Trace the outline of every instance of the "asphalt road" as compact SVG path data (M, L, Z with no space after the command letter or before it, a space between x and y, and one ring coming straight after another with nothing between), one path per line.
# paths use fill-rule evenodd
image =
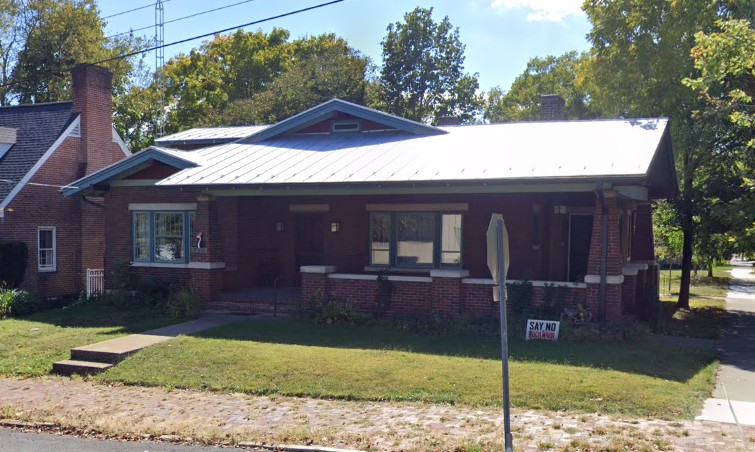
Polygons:
M199 452L231 450L239 450L194 446L185 446L169 444L136 442L125 442L82 438L43 433L27 433L9 429L0 428L0 451L27 452L144 452Z

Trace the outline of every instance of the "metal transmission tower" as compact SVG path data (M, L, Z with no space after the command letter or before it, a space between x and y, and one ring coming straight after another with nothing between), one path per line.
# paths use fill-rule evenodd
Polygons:
M157 134L158 138L164 135L164 122L163 115L165 108L164 95L161 83L161 70L164 64L164 8L162 0L156 0L155 7L155 80L158 88L159 96L159 113L156 117Z

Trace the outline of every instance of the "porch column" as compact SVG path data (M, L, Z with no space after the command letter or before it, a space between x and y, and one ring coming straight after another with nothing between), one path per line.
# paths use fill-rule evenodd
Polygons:
M638 202L635 217L635 226L631 246L631 260L640 262L655 261L652 221L652 208L649 202Z
M462 279L469 276L469 271L465 270L433 270L430 275L432 279L432 289L431 312L441 312L447 315L453 316L461 314Z
M326 297L329 295L328 286L328 274L336 272L336 266L320 265L313 265L309 266L303 266L300 268L301 276L301 298L304 302L308 302L313 299L319 296Z
M197 206L194 224L194 236L191 241L192 245L190 267L192 281L199 292L202 303L209 303L222 291L222 280L224 265L222 243L218 226L216 199L208 195L198 195L197 200Z
M594 316L602 314L602 319L609 322L618 321L622 316L622 285L624 278L622 271L622 262L620 242L619 221L622 212L617 205L617 194L613 191L604 191L603 195L607 213L606 256L606 282L605 300L601 300L600 288L601 284L601 262L603 254L603 205L599 199L596 201L587 272L584 283L587 283L586 298L587 307Z

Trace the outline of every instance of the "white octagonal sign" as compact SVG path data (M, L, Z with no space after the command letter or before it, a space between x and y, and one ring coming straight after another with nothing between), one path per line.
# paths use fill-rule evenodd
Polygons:
M503 259L504 273L503 277L505 280L509 266L509 245L508 234L501 214L492 214L488 229L486 234L487 240L487 263L495 285L500 285L500 275L498 275L498 247L496 235L496 224L499 219L501 220L503 233Z

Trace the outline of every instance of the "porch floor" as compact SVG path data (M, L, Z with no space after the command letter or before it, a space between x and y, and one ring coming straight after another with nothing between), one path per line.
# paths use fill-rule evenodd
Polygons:
M206 304L205 309L258 314L275 314L277 305L277 313L283 315L292 315L301 307L301 287L291 287L274 289L269 287L264 288L239 288L226 291L221 293L216 300Z

